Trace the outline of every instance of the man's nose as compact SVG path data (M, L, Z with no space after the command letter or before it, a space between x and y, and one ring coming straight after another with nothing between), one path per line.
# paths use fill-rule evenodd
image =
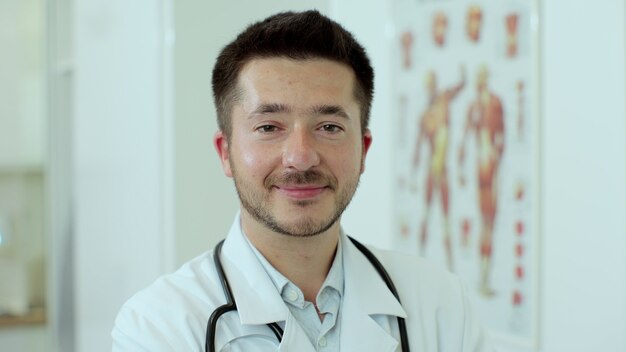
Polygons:
M305 171L319 164L320 158L316 148L315 137L305 128L298 127L291 131L285 142L283 152L283 166L287 168L292 168L299 171Z

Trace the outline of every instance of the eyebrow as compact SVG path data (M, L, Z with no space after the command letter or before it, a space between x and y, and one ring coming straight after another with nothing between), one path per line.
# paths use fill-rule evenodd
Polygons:
M255 115L256 114L264 114L279 113L288 112L292 110L285 104L274 103L270 103L268 104L262 104L257 107L252 113L251 116Z
M311 115L333 115L348 119L350 118L346 112L341 106L337 105L330 105L323 104L319 105L316 105L311 108L308 113ZM259 105L249 116L252 117L261 114L259 115L278 113L287 113L291 112L291 108L287 104L273 103Z
M350 118L349 116L341 106L335 105L316 105L311 108L310 113L313 115L334 115L348 119Z

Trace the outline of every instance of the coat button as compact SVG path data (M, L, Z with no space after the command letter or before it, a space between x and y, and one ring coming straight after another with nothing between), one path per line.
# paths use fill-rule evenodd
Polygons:
M298 298L298 293L293 290L288 290L286 295L288 300L293 302L297 300Z

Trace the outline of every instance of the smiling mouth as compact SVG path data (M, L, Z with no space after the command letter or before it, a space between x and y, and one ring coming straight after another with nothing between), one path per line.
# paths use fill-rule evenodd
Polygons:
M326 190L334 191L336 188L336 180L318 170L307 170L305 171L295 171L285 172L281 174L271 174L264 180L267 186L289 200L297 202L315 202Z
M325 186L305 185L300 185L296 186L276 186L277 190L288 197L299 200L306 200L311 199L316 197L325 191L329 187Z

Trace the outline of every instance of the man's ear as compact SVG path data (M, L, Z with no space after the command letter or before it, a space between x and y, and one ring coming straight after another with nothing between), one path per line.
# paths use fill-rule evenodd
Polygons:
M227 177L233 177L229 158L230 160L228 140L224 134L221 130L215 133L213 141L214 142L214 146L217 152L221 162L222 166L224 172Z
M365 169L365 160L370 147L372 142L372 137L371 133L369 129L367 129L363 132L362 141L362 150L361 169L361 173L363 173Z

